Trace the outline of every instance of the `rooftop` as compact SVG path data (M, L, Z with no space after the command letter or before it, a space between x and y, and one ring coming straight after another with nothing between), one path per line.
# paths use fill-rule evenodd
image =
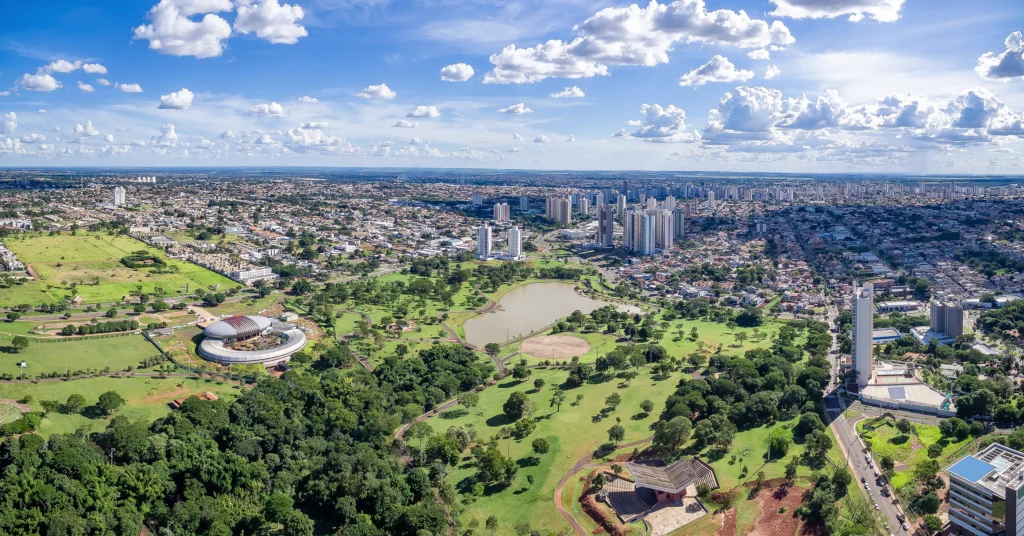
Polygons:
M683 458L668 466L661 460L648 460L636 462L627 462L627 466L635 479L636 485L670 493L679 493L697 480L698 476L688 460Z
M996 493L1002 494L1007 487L1015 489L1024 484L1024 478L1021 473L1024 469L1024 453L1009 448L997 443L993 443L975 455L969 455L963 458L948 468L948 472L963 479L980 485Z

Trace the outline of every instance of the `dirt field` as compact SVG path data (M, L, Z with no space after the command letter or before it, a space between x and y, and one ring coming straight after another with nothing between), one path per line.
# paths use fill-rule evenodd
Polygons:
M586 340L568 335L550 335L546 336L534 337L521 342L520 352L544 359L563 360L582 355L589 351L591 346Z
M793 536L797 534L801 524L801 518L794 516L794 512L803 502L802 496L804 492L801 488L780 486L775 488L766 488L760 491L756 499L760 512L753 531L749 536ZM785 512L781 514L777 512L781 506L786 508Z

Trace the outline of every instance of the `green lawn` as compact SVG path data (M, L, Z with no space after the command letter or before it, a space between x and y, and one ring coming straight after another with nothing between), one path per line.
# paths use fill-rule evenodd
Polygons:
M942 454L937 458L941 466L945 466L950 460L948 458L974 439L970 436L960 441L953 438L943 438L937 426L921 424L913 424L914 428L913 437L902 435L895 427L892 419L868 418L857 423L858 431L864 439L870 441L871 449L876 456L876 460L884 456L891 456L897 463L897 469L890 474L892 487L897 490L913 482L913 468L919 463L928 459L927 451L929 446L936 443L943 444Z
M221 396L237 397L238 387L208 379L197 380L181 378L168 378L164 379L133 377L120 378L100 377L79 380L15 384L0 384L0 398L21 400L28 396L33 397L29 404L34 410L42 411L41 400L65 401L72 394L80 394L84 396L88 404L93 404L101 393L112 390L119 393L126 401L126 405L116 412L133 420L151 421L170 412L168 403L175 399L209 391ZM55 433L72 433L81 428L91 431L101 431L106 427L108 419L93 419L80 415L48 414L38 431L45 436Z
M744 328L738 327L730 331L725 324L698 320L681 319L670 322L670 326L659 343L669 351L670 355L681 357L685 357L698 350L698 343L704 343L704 349L713 352L721 345L723 353L730 354L741 354L751 349L770 347L772 338L778 331L781 323L766 319L763 325L757 328L757 337L754 333L754 328ZM690 341L690 335L692 328L696 328L698 333L698 341ZM747 340L742 342L737 340L735 335L744 332L747 336ZM798 336L795 344L802 345L804 336ZM681 329L683 338L678 337Z
M82 338L68 341L44 343L32 340L28 348L17 354L9 353L0 353L0 374L5 373L17 376L22 372L16 364L24 359L29 364L24 370L25 378L32 378L44 373L58 372L63 373L66 367L71 370L102 370L105 364L115 371L124 369L129 366L138 367L142 359L159 354L158 350L141 335L129 335L101 338ZM0 346L9 346L12 336L0 334Z
M566 379L567 371L537 369L527 381L520 383L510 380L484 390L480 395L479 405L467 414L460 409L436 416L427 421L437 431L442 431L453 425L474 429L482 441L496 434L501 427L508 425L500 407L514 390L524 391L536 406L537 430L523 441L500 441L500 447L523 464L511 486L504 490L495 490L467 505L462 521L477 519L482 524L492 514L499 518L499 534L511 534L516 523L529 522L536 528L556 530L565 526L553 505L552 494L557 481L582 457L590 453L599 445L607 441L607 430L615 424L615 417L619 416L626 433L623 444L650 436L649 426L658 419L656 413L643 418L638 407L643 399L651 399L658 407L675 388L676 380L654 381L646 370L626 388L619 388L618 380L566 390L566 400L558 413L549 404L551 390ZM591 422L604 405L604 398L614 392L619 393L623 400L616 411L600 422ZM537 465L530 465L528 461L532 454L531 442L537 438L547 438L552 446L551 452L541 456ZM450 472L449 479L454 485L472 477L476 470L464 463ZM543 378L547 384L538 392L533 387L533 379ZM578 393L585 397L580 405L572 406ZM533 475L535 482L525 490L528 475Z
M219 285L225 290L238 284L225 277L188 262L167 259L159 249L148 247L142 242L123 235L113 236L101 233L81 232L75 235L65 234L53 236L42 234L17 235L5 241L5 245L15 253L21 261L35 269L42 279L0 290L0 303L17 304L25 303L32 304L56 302L68 295L81 295L85 303L119 301L140 285L145 292L155 294L155 287L161 287L166 295L183 295L187 284L192 292L195 288ZM176 266L179 273L154 274L150 269L133 269L123 266L119 259L137 250L144 250L164 259L169 267ZM71 290L71 283L77 283L75 290Z

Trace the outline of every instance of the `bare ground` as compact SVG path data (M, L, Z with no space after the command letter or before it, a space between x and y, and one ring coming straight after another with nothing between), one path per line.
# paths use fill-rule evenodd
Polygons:
M562 335L548 335L527 339L521 343L520 352L544 359L560 360L582 355L589 351L591 346L586 340L572 336Z

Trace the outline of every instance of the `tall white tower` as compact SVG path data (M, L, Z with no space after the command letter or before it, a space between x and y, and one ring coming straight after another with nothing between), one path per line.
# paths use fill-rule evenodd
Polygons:
M512 226L508 231L508 255L513 258L517 259L522 256L522 233L518 226Z
M853 368L856 374L858 386L862 387L867 385L871 379L873 358L872 354L873 324L874 307L873 302L873 284L867 283L860 287L855 286L852 304L853 308L853 328L852 347L851 351Z
M488 225L484 225L478 228L477 249L477 257L483 259L487 259L490 255L492 251L493 245L492 228Z

